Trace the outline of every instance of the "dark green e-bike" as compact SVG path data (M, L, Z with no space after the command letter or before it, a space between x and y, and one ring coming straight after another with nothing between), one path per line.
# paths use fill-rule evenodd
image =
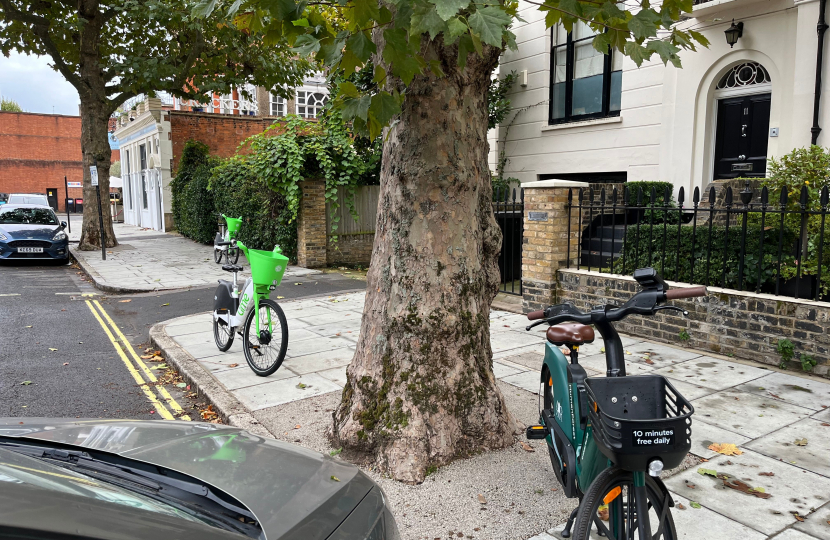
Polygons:
M566 496L579 499L579 506L572 512L561 535L567 538L573 533L575 540L589 540L593 526L600 535L615 540L676 540L677 536L670 510L674 502L659 476L661 471L678 466L690 450L692 405L661 375L626 376L622 342L612 324L630 315L651 316L661 310L675 310L688 315L682 308L662 304L668 300L704 296L706 287L669 289L655 269L645 268L634 272L633 277L643 289L621 306L605 305L584 313L571 304L560 304L526 315L535 322L526 329L545 323L549 325L544 362L541 370L540 425L527 427L527 439L546 439L553 468ZM607 367L606 377L589 377L578 361L579 347L594 340L594 327L602 335ZM559 349L564 345L570 350L570 363Z

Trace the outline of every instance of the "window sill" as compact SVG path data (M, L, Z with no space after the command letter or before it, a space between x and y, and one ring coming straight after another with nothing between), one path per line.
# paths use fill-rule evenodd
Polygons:
M590 126L607 124L618 123L622 123L622 115L579 121L557 124L548 125L540 127L542 132L553 131L565 129Z

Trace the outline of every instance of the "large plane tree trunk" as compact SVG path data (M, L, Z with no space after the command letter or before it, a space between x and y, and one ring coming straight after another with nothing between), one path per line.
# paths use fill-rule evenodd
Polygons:
M101 248L97 188L91 185L90 167L97 159L99 184L102 202L101 208L105 233L106 247L112 247L117 245L110 212L109 187L109 174L111 163L111 151L108 138L108 123L109 113L102 104L96 103L94 99L87 100L81 99L81 116L82 128L81 135L84 169L84 177L83 190L84 196L83 223L79 249L84 250L95 250Z
M361 333L355 356L347 371L347 384L333 418L332 441L349 455L375 464L399 480L411 483L422 482L428 469L487 449L502 448L513 444L518 425L508 411L493 374L488 315L500 281L497 261L502 235L493 215L487 139L488 112L486 100L488 84L499 55L498 49L486 45L482 56L472 53L464 70L457 68L457 48L443 46L440 39L428 45L428 56L439 60L446 75L440 79L431 74L416 77L407 88L402 111L384 143L378 216Z
M117 243L113 229L110 211L109 186L109 173L111 162L111 152L108 136L109 117L113 109L107 98L106 82L100 66L100 36L106 20L105 15L100 13L98 0L81 0L78 4L79 15L87 21L79 35L79 57L80 79L85 83L79 87L81 124L81 144L83 156L84 172L83 192L84 196L83 224L79 246L79 250L93 250L101 248L101 237L98 213L99 203L96 188L91 185L90 167L97 159L99 184L102 202L103 227L107 247L114 247Z

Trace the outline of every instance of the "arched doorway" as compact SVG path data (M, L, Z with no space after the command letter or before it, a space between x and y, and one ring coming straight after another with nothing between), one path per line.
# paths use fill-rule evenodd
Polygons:
M734 65L718 81L714 95L716 113L713 176L714 180L742 177L764 177L766 173L767 152L768 148L772 82L768 71L758 62L747 61Z

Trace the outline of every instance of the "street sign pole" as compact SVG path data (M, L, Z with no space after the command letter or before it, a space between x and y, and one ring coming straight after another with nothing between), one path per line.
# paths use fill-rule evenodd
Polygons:
M67 218L68 230L71 235L71 223L69 211L68 185L67 177L65 175L65 207L67 214Z
M96 187L96 191L98 200L98 209L100 237L102 256L102 260L106 260L106 246L103 220L102 213L102 207L100 187L98 179L97 159L93 158L93 164L90 168L91 181L91 185Z

